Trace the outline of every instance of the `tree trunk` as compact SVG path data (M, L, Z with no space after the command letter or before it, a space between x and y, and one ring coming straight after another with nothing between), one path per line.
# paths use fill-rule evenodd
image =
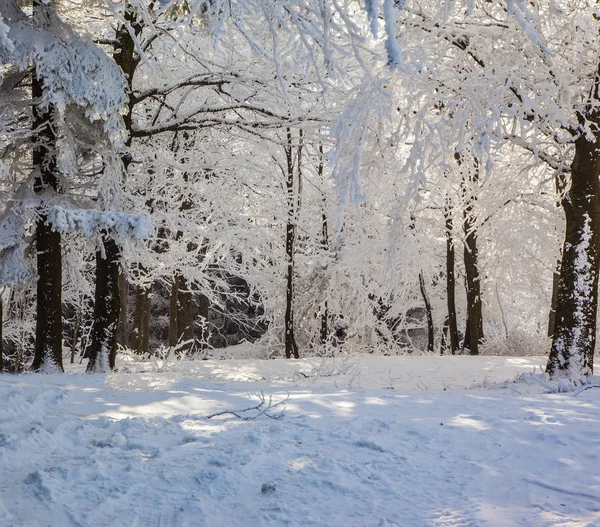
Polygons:
M452 209L451 204L448 199L445 206L444 211L446 230L446 284L447 306L448 314L445 326L448 334L451 354L455 355L459 348L459 344L455 298L455 251L453 239L453 228Z
M181 278L179 287L178 310L177 318L178 322L178 328L177 339L184 341L194 339L194 325L196 317L193 292L189 290L189 285L185 279Z
M326 196L322 189L321 194L321 239L322 249L325 253L329 252L328 221L326 210ZM320 332L320 341L321 345L326 345L328 341L329 335L328 320L329 316L327 299L321 310L320 319L321 317ZM319 143L319 163L318 167L319 183L324 185L324 158L323 145Z
M144 289L144 301L143 324L142 334L143 336L141 353L148 354L150 349L149 342L150 335L149 334L150 326L151 304L151 287Z
M1 297L0 300L0 373L4 373L4 361L3 354L4 356L3 334L3 303Z
M299 358L298 347L295 339L293 303L294 299L294 262L296 231L297 211L297 203L294 194L294 167L292 137L291 129L287 128L287 144L285 149L287 164L286 193L288 212L286 230L286 241L285 245L286 257L286 306L284 320L284 328L285 352L286 358Z
M198 318L201 318L202 320L201 330L199 338L199 343L200 349L206 349L208 345L208 341L210 336L208 325L209 316L210 302L207 296L201 293L198 293Z
M73 323L73 328L71 346L71 352L70 363L74 365L77 346L78 338L79 340L79 335L81 320L81 307L76 307L75 317Z
M117 331L120 307L119 288L119 269L120 249L113 238L103 233L103 250L98 250L96 254L96 281L94 311L91 339L89 360L86 372L105 373L115 368L117 339Z
M170 318L169 329L169 338L168 345L172 348L176 346L178 342L179 333L178 320L179 289L180 274L176 272L173 277L173 280L171 288L170 304L169 309Z
M466 280L467 314L466 321L465 338L463 344L463 349L468 350L471 355L479 355L479 346L483 338L483 324L480 277L478 262L477 224L474 207L476 196L476 191L478 180L478 161L473 158L472 166L462 163L461 156L457 154L456 158L463 171L462 181L463 211L464 249L464 260Z
M149 324L150 302L150 295L151 287L139 286L137 289L136 300L136 304L134 316L134 330L132 342L134 350L137 354L149 353Z
M598 279L600 248L600 201L600 133L598 129L600 122L600 112L590 105L585 116L579 116L582 125L585 120L593 122L591 129L595 131L595 141L589 141L584 133L575 141L575 153L571 168L571 188L562 200L566 221L566 228L557 293L555 321L551 351L546 370L553 377L566 377L575 378L592 374L596 335L596 321L598 297ZM592 96L597 105L598 98L599 79L596 75Z
M425 284L424 277L422 271L419 274L419 280L421 293L424 301L426 311L428 332L428 351L433 353L434 349L434 329L432 309L430 301L427 294Z
M119 293L120 303L119 318L117 334L117 343L124 347L129 347L128 318L128 287L127 280L121 268L119 275Z
M116 355L118 336L126 334L126 316L119 318L120 306L120 287L119 273L121 252L116 243L106 232L103 236L104 253L98 251L96 261L97 267L96 271L95 298L96 302L100 301L101 305L94 308L94 319L91 340L91 350L92 356L89 361L87 371L105 371L106 367L114 368ZM135 51L135 44L130 29L136 36L141 34L142 26L137 20L134 12L126 1L124 17L128 24L119 26L116 33L115 39L118 44L115 48L114 59L127 78L129 89L132 88L133 76L138 63ZM132 116L134 101L130 96L127 111L123 117L126 130L131 133ZM126 154L122 159L124 177L131 162L130 154ZM126 147L131 146L131 135L125 143ZM101 283L100 277L109 277L106 283Z
M548 322L548 328L547 333L548 337L553 337L554 333L555 324L556 318L556 308L558 293L558 287L560 279L560 271L556 270L553 273L551 300L551 305L549 313ZM560 262L557 263L560 265Z
M63 371L62 356L62 300L61 296L62 284L61 237L47 222L48 217L44 207L44 202L58 192L59 185L56 173L56 137L54 129L51 125L52 110L45 110L40 107L40 101L43 95L43 81L34 74L32 81L32 96L34 101L32 129L36 130L37 142L33 149L32 159L35 174L34 183L34 192L39 196L41 201L39 218L36 224L35 238L37 258L37 275L36 339L34 357L32 365L33 370ZM34 2L34 12L39 9L48 9Z

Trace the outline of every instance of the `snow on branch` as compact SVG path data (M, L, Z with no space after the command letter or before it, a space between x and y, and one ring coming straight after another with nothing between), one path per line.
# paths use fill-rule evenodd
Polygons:
M281 407L290 399L289 393L286 398L277 402L273 402L272 395L267 400L262 390L261 393L256 395L259 400L258 404L248 408L240 410L228 410L216 413L206 416L207 419L228 415L232 416L245 421L255 420L262 416L277 420L282 419L286 408L285 406ZM278 408L282 408L274 413L273 410Z
M0 15L0 48L6 49L9 52L13 52L14 48L12 41L8 38L8 34L10 29L4 22L1 13ZM0 78L1 81L1 75Z
M19 283L26 283L32 279L33 273L26 261L25 252L27 245L24 241L24 222L22 216L12 210L8 210L0 219L0 286L9 285Z
M51 206L47 212L47 223L60 232L78 232L88 237L94 237L104 230L108 231L118 240L139 240L151 237L154 233L154 228L147 214L131 214L118 212L81 209L69 209L59 206Z
M126 80L121 70L110 57L90 40L80 36L67 25L60 21L51 6L46 6L44 15L30 20L22 14L10 26L7 33L5 23L0 21L0 60L6 64L14 64L25 70L33 63L37 76L42 80L44 93L41 102L43 106L54 105L62 118L68 105L74 104L84 109L86 118L92 121L102 121L106 132L114 144L120 146L125 142L126 134L121 115L124 111L127 103ZM7 38L12 42L11 46L2 45Z

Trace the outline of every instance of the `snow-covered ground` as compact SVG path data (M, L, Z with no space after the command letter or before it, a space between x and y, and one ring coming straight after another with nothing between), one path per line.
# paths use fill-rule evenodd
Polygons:
M351 359L287 361L208 361L181 364L127 365L128 372L106 376L81 374L0 376L0 527L59 527L344 526L600 526L600 389L590 389L577 394L543 394L539 385L515 380L519 374L544 365L545 358L469 357L364 357ZM260 392L274 405L286 399L284 415L276 420L284 405L275 406L253 420L243 420L229 414L207 418L209 414L257 406ZM257 416L256 410L239 415Z

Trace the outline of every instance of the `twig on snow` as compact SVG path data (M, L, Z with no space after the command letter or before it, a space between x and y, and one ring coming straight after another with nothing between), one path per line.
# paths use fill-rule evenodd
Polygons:
M207 419L211 419L219 416L230 415L245 421L255 420L263 415L271 419L279 420L283 418L286 407L284 407L273 414L272 410L280 407L286 403L290 398L289 394L282 400L274 403L271 395L266 399L264 394L262 391L257 396L260 402L256 405L242 410L227 410L219 412L206 416ZM253 411L257 413L248 415L242 415Z

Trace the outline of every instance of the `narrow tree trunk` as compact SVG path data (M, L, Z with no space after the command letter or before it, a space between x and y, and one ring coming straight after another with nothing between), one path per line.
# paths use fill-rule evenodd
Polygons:
M194 293L190 291L189 284L182 276L179 280L177 311L177 341L187 341L195 339L194 325L197 320L197 308L194 301Z
M128 284L122 269L119 275L119 295L120 301L119 318L117 334L117 343L123 347L127 347L131 344L129 343L128 324Z
M137 354L143 354L149 352L149 323L150 301L150 287L142 286L137 287L136 302L134 317L134 330L133 339L134 349Z
M150 287L144 290L144 302L143 323L142 336L143 334L142 344L142 348L141 353L148 354L150 349L149 342L151 306L151 289Z
M600 111L589 107L585 116L580 116L580 122L591 121L596 134L594 142L589 141L584 133L575 141L575 153L571 168L571 188L562 200L566 221L566 228L557 294L555 321L552 346L546 370L552 377L568 377L575 378L593 373L593 360L596 338L596 321L598 297L598 280L600 249L600 201L600 134L597 130L600 123ZM599 82L598 75L595 80L592 96L597 106Z
M180 274L176 272L173 277L173 280L171 288L170 303L169 311L170 315L169 334L169 347L173 348L177 345L179 336L178 319L179 289Z
M426 311L428 332L428 351L433 353L434 349L434 329L432 309L431 304L426 290L424 278L422 271L419 275L420 290L424 301Z
M81 320L81 309L78 305L76 308L75 318L73 323L73 327L71 347L71 352L70 363L74 365L77 346L78 338L79 340L79 335Z
M37 142L33 149L32 159L35 174L34 183L34 191L42 201L39 218L36 224L35 238L37 258L37 271L38 275L37 286L36 335L34 358L32 366L32 370L56 370L63 371L62 358L62 308L61 299L62 279L61 236L47 222L47 214L43 207L43 202L58 192L59 183L56 174L56 136L51 123L51 110L44 110L39 106L43 93L42 80L34 74L32 82L32 96L34 100L32 129L36 130ZM34 4L34 15L36 10L50 8L41 6L37 0Z
M120 250L115 240L104 232L103 239L103 250L98 250L96 254L96 286L95 293L94 314L91 337L89 360L86 372L105 373L114 369L116 360L117 330L120 309L119 286L119 266Z
M205 295L199 292L198 297L198 317L202 319L202 323L200 335L199 342L200 349L206 349L208 345L208 341L210 336L208 326L210 303L209 298Z
M291 129L287 128L287 145L285 149L287 162L286 194L288 211L286 230L286 241L285 245L286 257L286 307L284 319L284 328L285 350L286 358L299 358L298 347L295 339L294 326L294 313L293 309L294 293L294 262L296 231L297 211L297 203L294 194L294 167L292 137Z
M323 252L329 252L328 222L326 202L326 198L325 193L321 190L321 242ZM321 309L320 340L321 345L326 345L329 337L328 318L329 320L328 304L327 299ZM323 145L319 143L319 159L318 172L320 184L324 184L324 156Z
M459 344L457 318L455 301L455 251L453 237L453 224L451 203L447 200L444 211L446 230L446 284L447 306L448 314L445 326L448 334L451 354L455 355L459 348Z

